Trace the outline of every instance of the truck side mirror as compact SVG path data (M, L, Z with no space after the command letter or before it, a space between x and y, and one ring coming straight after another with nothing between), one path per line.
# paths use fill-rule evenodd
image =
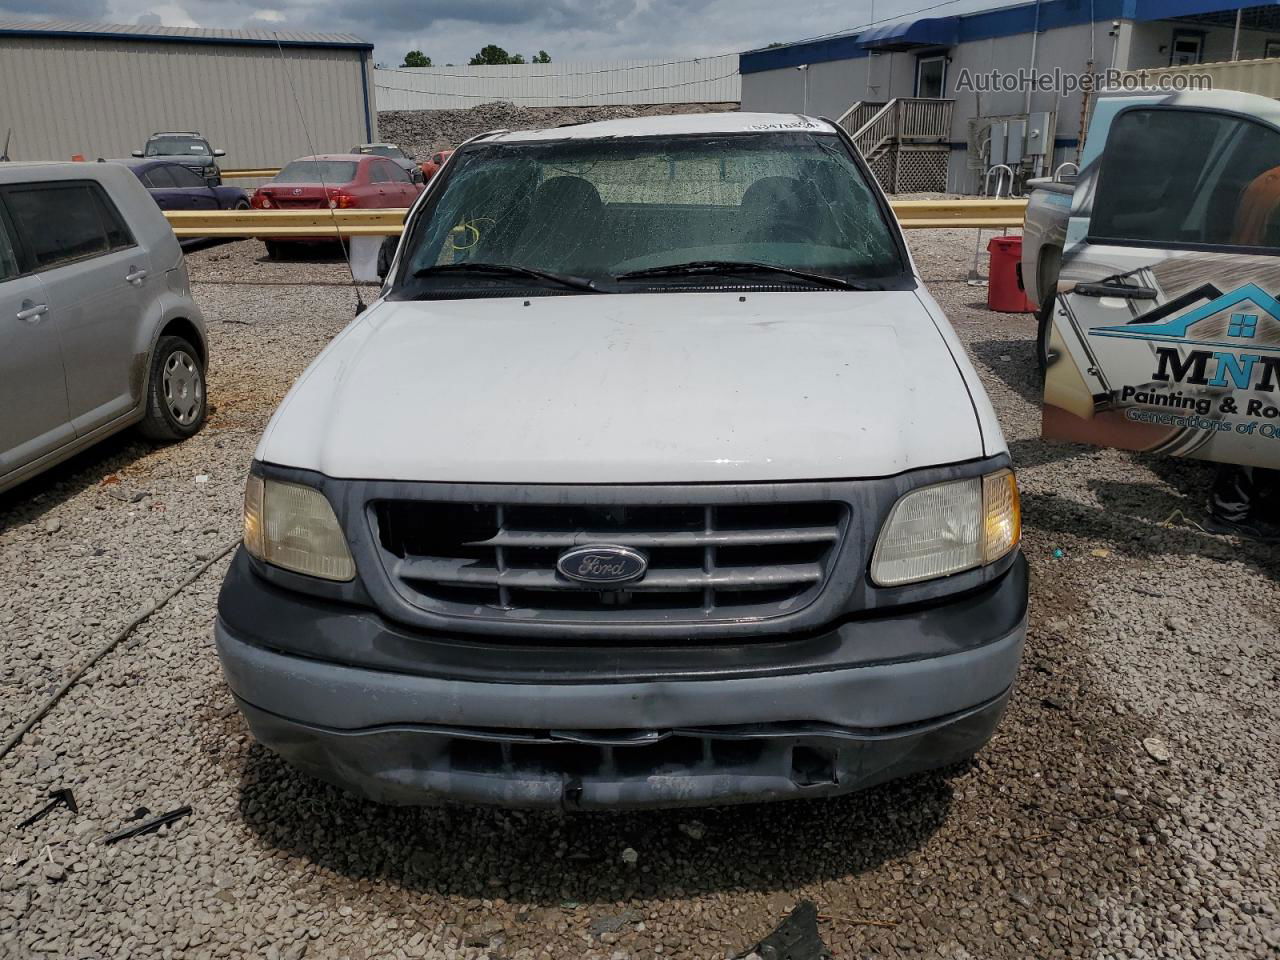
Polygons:
M131 155L136 158L140 158L144 156L143 150L138 150L134 149L136 150L131 151Z
M215 158L221 157L225 157L226 151L222 149L214 149L213 154Z

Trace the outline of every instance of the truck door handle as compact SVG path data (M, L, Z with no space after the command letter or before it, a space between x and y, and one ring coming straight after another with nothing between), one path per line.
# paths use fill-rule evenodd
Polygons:
M16 314L17 319L31 322L37 320L48 312L48 308L47 304L35 304L30 300L23 300L22 307Z
M126 274L125 279L132 284L140 286L142 282L148 276L148 271L144 269L138 269L131 266L130 272Z
M1154 300L1157 296L1157 291L1149 287L1141 286L1128 286L1115 283L1100 282L1098 283L1077 283L1074 288L1075 293L1082 296L1098 298L1109 297L1144 300Z

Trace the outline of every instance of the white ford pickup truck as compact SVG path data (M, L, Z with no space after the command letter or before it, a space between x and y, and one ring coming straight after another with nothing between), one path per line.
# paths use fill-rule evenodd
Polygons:
M923 287L888 204L850 140L832 123L800 116L735 113L615 121L481 136L459 148L412 211L378 299L324 350L285 398L262 437L247 485L244 541L221 592L215 637L227 680L256 737L300 768L384 802L464 801L577 809L719 803L834 794L963 759L989 739L1010 695L1025 635L1028 591L1017 490L1005 442L981 384L941 310Z

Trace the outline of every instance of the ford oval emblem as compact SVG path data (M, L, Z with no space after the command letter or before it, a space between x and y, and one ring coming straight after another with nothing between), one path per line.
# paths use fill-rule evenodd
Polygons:
M643 577L647 570L648 560L641 552L619 545L597 544L571 548L560 555L557 562L557 570L567 579L590 584L613 584L634 581Z

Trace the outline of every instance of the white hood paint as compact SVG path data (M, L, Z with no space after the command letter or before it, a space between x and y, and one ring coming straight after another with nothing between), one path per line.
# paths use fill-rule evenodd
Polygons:
M466 301L379 302L336 338L295 385L271 420L257 451L258 459L341 478L510 483L645 483L808 480L881 476L985 455L978 414L948 345L955 335L929 315L936 305L910 291L887 292L701 293L560 296ZM988 453L1005 446L975 376Z

